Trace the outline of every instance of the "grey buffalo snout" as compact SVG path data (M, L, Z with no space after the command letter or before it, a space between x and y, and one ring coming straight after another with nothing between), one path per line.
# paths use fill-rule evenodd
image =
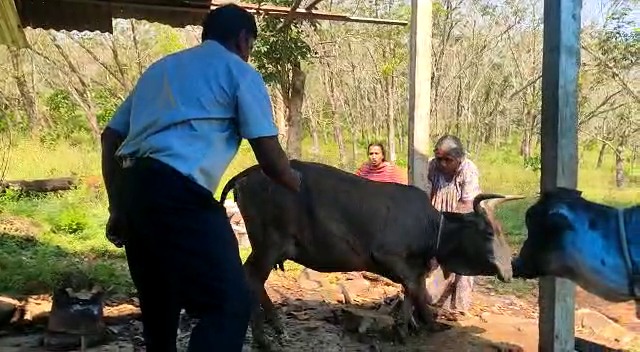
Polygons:
M497 276L500 281L509 283L514 276L514 272L511 264L509 263L505 264L499 264L498 267L498 271Z

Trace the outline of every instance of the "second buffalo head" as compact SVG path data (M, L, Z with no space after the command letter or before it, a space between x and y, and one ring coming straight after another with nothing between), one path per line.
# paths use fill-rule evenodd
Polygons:
M500 281L509 282L513 276L511 264L512 252L504 236L500 222L495 218L495 207L506 201L524 198L519 196L506 196L494 194L481 194L475 197L473 204L473 212L465 213L442 212L442 226L440 230L438 248L436 257L438 262L446 271L467 276L497 276Z

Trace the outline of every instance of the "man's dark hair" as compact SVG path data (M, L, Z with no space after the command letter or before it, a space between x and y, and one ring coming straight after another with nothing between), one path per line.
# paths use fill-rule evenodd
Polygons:
M202 41L209 40L214 40L222 43L226 43L230 40L237 38L243 30L255 39L258 33L256 22L254 16L246 10L235 4L227 4L210 11L202 22Z

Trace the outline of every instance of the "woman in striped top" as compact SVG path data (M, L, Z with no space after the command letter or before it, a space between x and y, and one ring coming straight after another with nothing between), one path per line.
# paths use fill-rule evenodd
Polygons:
M473 211L473 200L481 191L479 183L479 171L475 164L466 157L465 151L459 138L449 135L445 135L438 140L434 149L435 157L428 162L428 178L431 189L431 201L434 207L440 211L465 213ZM431 304L441 305L456 316L465 315L470 307L471 303L471 295L474 282L473 277L452 274L445 280L442 270L438 267L427 280L427 289L428 295L431 299ZM437 266L435 260L433 264Z
M369 157L369 161L365 162L354 174L373 181L407 184L407 177L404 172L395 165L387 161L386 160L386 155L384 146L380 143L370 143L367 149Z

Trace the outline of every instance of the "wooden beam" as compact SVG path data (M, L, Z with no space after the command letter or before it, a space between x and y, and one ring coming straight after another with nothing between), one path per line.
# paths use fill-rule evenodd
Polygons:
M408 24L406 21L398 20L375 18L360 17L322 11L306 9L296 9L294 13L294 18L299 19L305 19L324 20L344 22L365 23L372 24L405 26ZM286 17L290 12L290 8L270 5L259 5L247 3L238 3L236 4L252 13L263 13L266 15L278 17ZM212 1L210 5L206 5L212 9L224 5L224 4L217 1ZM184 4L202 4L201 2L185 1Z
M542 156L541 191L550 190L558 187L577 188L578 157L577 132L577 83L580 61L581 0L544 0L543 62L542 73L542 105L541 146ZM565 279L546 277L540 279L539 298L539 351L574 351L575 345L574 311L575 307L575 284Z
M408 158L409 162L408 173L409 183L429 192L427 176L428 155L430 154L430 128L431 64L432 8L432 0L411 0L412 8L410 38L409 98L409 119Z
M18 48L18 49L29 48L29 44L21 24L21 22L14 0L0 0L0 45L5 45Z
M127 10L139 11L140 15L132 17L141 20L146 20L147 10L152 10L158 13L165 13L170 17L180 16L185 13L196 14L206 14L212 9L225 5L226 3L215 1L206 2L185 0L181 2L181 6L176 6L153 4L146 3L141 0L137 1L125 0L121 1L99 0L59 0L69 4L61 6L73 6L72 3L78 3L89 4L108 7L112 9L115 18L121 18L117 15L120 11ZM299 19L336 21L340 22L363 23L381 25L391 25L406 26L408 21L376 18L355 17L344 14L332 13L321 11L310 11L302 9L297 9L294 14L294 18ZM238 3L236 4L251 13L256 13L280 18L285 17L289 14L291 8L268 5L260 5L244 3ZM171 21L156 20L155 22L171 24ZM200 22L194 22L193 25L200 25ZM125 16L128 18L133 16ZM48 29L43 27L36 27L41 28ZM74 28L67 28L71 30Z

